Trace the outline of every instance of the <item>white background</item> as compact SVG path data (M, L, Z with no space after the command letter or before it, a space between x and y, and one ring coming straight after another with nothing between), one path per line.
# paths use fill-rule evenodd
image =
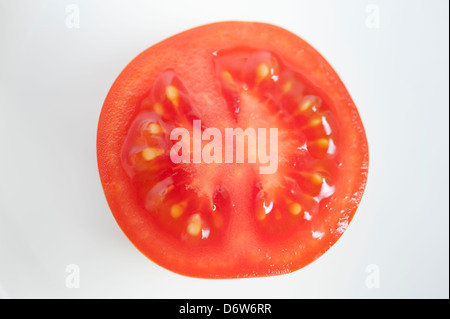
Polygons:
M0 297L19 298L315 298L449 298L449 121L449 4L447 0L426 0L244 1L23 1L1 0L0 8ZM152 263L136 250L119 229L108 208L99 180L96 161L96 127L103 100L116 77L129 61L146 48L174 34L198 25L225 20L245 20L267 22L281 26L301 36L322 53L338 72L356 103L366 128L370 150L370 173L365 195L352 223L340 240L321 258L305 268L291 274L267 278L231 280L209 280L188 278L170 272ZM68 288L66 266L76 264L80 271L80 288ZM69 28L67 8L70 3L78 6L80 22L79 28ZM379 270L379 288L369 285L373 269Z

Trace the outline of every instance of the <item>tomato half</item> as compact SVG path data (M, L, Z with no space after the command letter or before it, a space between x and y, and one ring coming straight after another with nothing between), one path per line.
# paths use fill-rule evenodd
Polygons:
M99 119L97 142L98 166L105 195L116 221L133 244L152 261L174 272L189 276L207 278L232 278L276 275L295 271L314 261L332 246L347 228L360 202L365 187L368 170L368 147L364 130L359 114L342 81L323 57L301 38L279 27L261 23L239 22L222 22L199 27L180 33L149 48L136 57L119 75L106 98Z

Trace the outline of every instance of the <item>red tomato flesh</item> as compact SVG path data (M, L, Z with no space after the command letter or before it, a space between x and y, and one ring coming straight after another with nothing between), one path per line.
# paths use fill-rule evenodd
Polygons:
M295 271L314 261L335 243L348 226L359 204L366 182L368 167L368 148L363 126L353 101L336 73L318 52L297 36L283 29L267 24L243 22L223 22L195 28L177 35L151 47L134 59L119 76L106 98L99 121L97 144L99 171L104 191L113 214L122 230L140 251L159 265L183 275L206 278L231 278L275 275ZM258 157L256 149L266 146L265 154L272 152L269 144L255 144L249 128L258 133L271 134L270 128L277 128L276 170L267 174L260 173L269 162ZM170 155L181 155L180 149L173 150L179 141L190 152L183 163L174 163ZM200 138L207 128L215 128L220 148L210 148L212 137ZM170 136L175 128L184 128L189 134L189 143L184 139L172 140ZM238 132L243 133L227 144L227 132ZM201 160L213 153L215 159L212 163ZM236 158L243 153L244 160L240 162Z

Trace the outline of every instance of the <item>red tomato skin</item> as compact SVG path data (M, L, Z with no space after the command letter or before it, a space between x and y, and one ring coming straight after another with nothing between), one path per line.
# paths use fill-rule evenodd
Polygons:
M237 278L279 275L297 270L311 263L328 250L340 237L352 219L363 195L368 175L369 158L368 145L363 125L355 105L343 83L328 62L313 48L298 36L279 27L263 23L230 21L205 25L178 34L148 48L129 63L114 82L106 98L99 118L97 138L97 152L99 175L108 204L118 224L128 238L143 254L156 263L176 273L191 277L212 278ZM218 123L220 119L213 110L225 107L222 96L216 85L214 67L210 61L211 53L224 48L238 47L244 45L263 50L272 50L300 73L328 99L327 103L334 108L336 119L342 129L340 147L346 150L346 156L339 167L338 189L321 207L322 213L328 216L319 227L329 230L315 245L304 245L301 237L293 237L283 243L266 243L264 254L252 248L254 237L240 246L230 238L230 245L221 249L197 249L181 250L178 242L151 223L144 208L139 204L134 187L121 164L121 149L140 100L156 77L169 66L176 70L193 97L193 104L207 104L211 109L201 115L204 123ZM239 196L238 190L230 190L230 196ZM247 253L241 254L243 248Z

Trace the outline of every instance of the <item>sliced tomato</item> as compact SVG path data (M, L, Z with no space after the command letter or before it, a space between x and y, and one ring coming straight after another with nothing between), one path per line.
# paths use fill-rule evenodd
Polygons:
M99 121L97 141L98 163L101 180L108 203L117 222L131 242L152 261L174 272L189 276L208 278L231 278L275 275L295 271L314 261L332 246L347 228L361 200L368 172L368 147L363 126L355 105L341 80L324 58L307 43L294 34L273 25L244 22L223 22L203 26L178 34L151 47L136 57L117 78L105 100ZM265 147L268 155L271 139L266 145L251 143L251 135L244 139L244 148L235 140L230 148L206 148L212 139L195 140L209 128L216 128L214 138L225 145L225 130L254 129L257 133L276 128L278 141L276 169L269 173L260 173L268 161L254 156L256 149ZM179 127L189 134L189 142L181 135L174 139L170 135ZM244 160L238 161L236 153L244 152ZM231 150L233 161L225 161ZM203 154L216 156L205 161ZM170 154L184 160L175 162Z

